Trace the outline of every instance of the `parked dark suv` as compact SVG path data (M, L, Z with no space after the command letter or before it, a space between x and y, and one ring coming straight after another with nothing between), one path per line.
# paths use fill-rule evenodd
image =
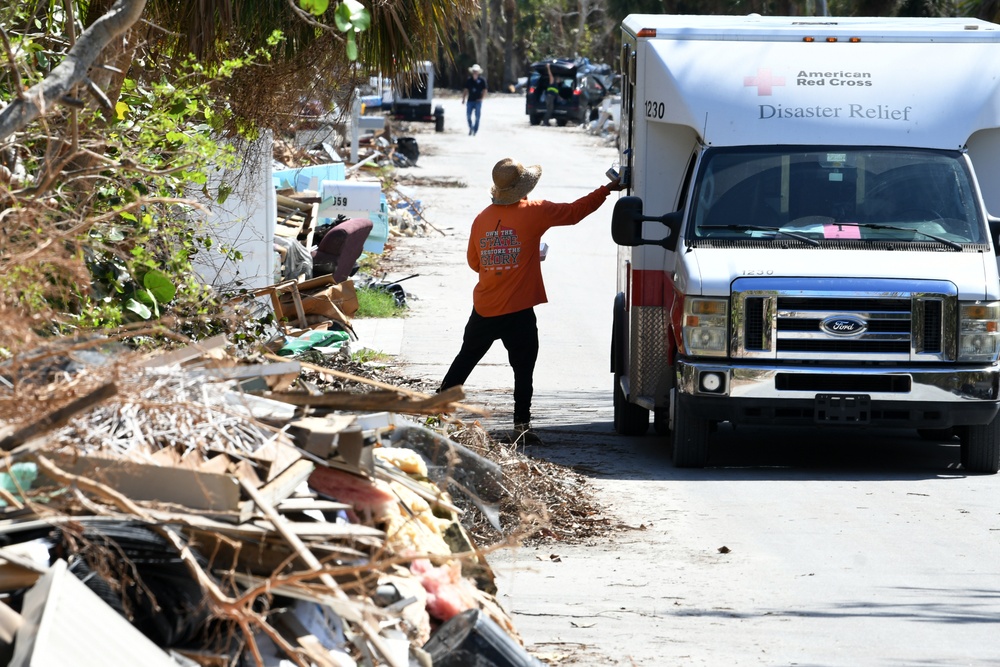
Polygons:
M599 104L608 93L613 79L613 74L609 65L592 65L587 58L572 59L548 59L532 63L528 78L526 97L526 112L532 125L539 125L546 115L546 98L551 87L557 89L552 117L560 127L570 122L581 124L597 117ZM553 81L550 86L548 74L550 68Z

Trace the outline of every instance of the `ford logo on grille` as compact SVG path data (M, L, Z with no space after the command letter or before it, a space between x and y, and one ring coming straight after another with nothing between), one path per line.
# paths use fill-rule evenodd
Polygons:
M854 336L865 332L868 328L868 323L858 317L847 315L837 315L826 318L822 321L820 326L823 331L829 334L837 336Z

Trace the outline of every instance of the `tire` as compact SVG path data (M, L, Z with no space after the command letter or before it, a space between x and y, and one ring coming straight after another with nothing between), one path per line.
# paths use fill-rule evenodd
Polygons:
M996 474L1000 468L1000 415L996 415L991 422L985 425L974 425L963 427L961 437L961 460L964 468L970 472L990 474Z
M538 114L531 114L529 118L530 124L533 126L537 126L541 124L542 116Z
M669 407L663 407L654 409L653 416L653 422L654 430L657 435L669 435L670 431L669 414Z
M616 432L621 435L632 436L644 435L647 431L649 426L649 410L629 402L623 392L620 381L621 375L615 371L614 376L614 427Z
M682 402L678 401L675 404L675 412L673 424L673 435L672 460L675 467L680 468L704 468L707 462L710 427L710 421L693 415L684 409Z
M568 123L568 119L564 118L561 118L556 120L557 126L561 127L565 127Z

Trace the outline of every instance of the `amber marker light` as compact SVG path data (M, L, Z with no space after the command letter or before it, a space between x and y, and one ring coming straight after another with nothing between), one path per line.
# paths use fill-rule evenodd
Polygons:
M838 41L839 40L835 37L827 37L826 40L829 43L834 43Z
M656 37L656 29L646 28L638 30L637 37L643 38L644 37Z
M812 37L806 36L808 37L804 37L803 40L805 42L810 43L815 41L816 40Z
M692 302L691 309L694 314L708 315L709 314L725 314L727 305L724 301L718 300L700 300Z
M849 42L854 43L859 43L861 42L861 38L857 37L851 37L849 40Z
M974 319L984 319L988 317L989 312L987 307L982 305L970 305L966 307L966 313L969 318Z

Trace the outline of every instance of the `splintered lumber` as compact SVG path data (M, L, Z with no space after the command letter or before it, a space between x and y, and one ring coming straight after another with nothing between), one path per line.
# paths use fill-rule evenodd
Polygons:
M116 385L112 382L101 385L89 393L76 399L63 407L52 411L33 423L13 431L0 440L0 449L10 451L28 440L46 432L55 429L69 421L73 416L90 408L118 393Z
M213 350L223 350L227 344L227 340L224 334L219 335L200 341L195 342L187 346L153 356L140 363L140 366L151 368L175 365L182 365L200 358Z
M384 411L407 413L436 414L450 404L460 402L465 395L462 387L456 386L425 398L420 398L405 396L395 390L359 394L350 392L330 392L316 396L305 393L272 393L270 398L298 406L320 407L330 409L379 412Z
M278 475L258 489L257 493L272 506L276 505L290 496L300 484L308 478L315 468L315 463L305 459L300 459L287 468ZM246 521L252 515L255 502L252 500L241 503L241 518Z
M416 400L425 400L439 395L431 395L396 386L344 372L305 362L300 362L302 367L318 373L376 387L401 394ZM459 408L465 411L489 417L489 412L485 408L452 402L451 408ZM283 357L272 354L264 354L265 357L275 361L288 361Z
M349 599L337 582L330 574L322 572L323 566L316 556L312 553L295 532L288 528L288 523L253 486L242 479L241 484L244 490L257 505L302 560L314 571L319 572L318 576L321 582L329 588L335 599L344 600ZM376 653L392 667L408 667L397 659L385 644L375 628L362 619L358 624L368 642L372 645Z

